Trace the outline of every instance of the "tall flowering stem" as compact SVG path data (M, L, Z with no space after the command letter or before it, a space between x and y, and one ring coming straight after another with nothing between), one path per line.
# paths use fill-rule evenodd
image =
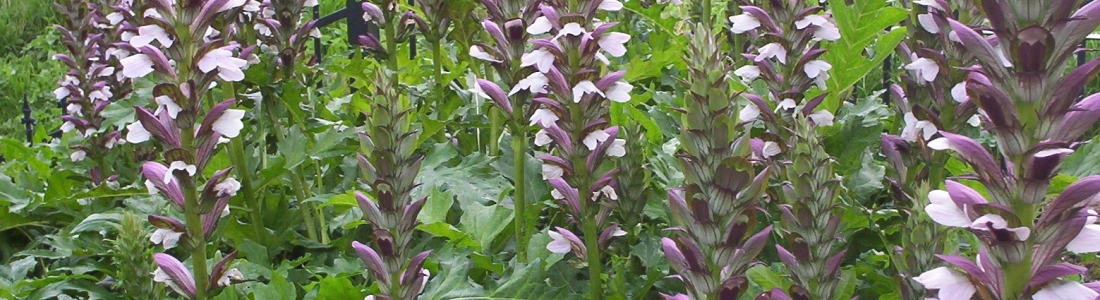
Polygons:
M526 159L529 143L529 131L534 122L528 122L538 107L530 102L537 93L545 93L547 77L533 68L528 67L523 59L531 46L529 32L540 28L534 27L538 10L537 1L481 0L488 12L488 18L482 21L482 25L492 39L492 44L478 43L470 46L469 55L484 61L491 65L505 85L512 87L507 94L496 82L478 78L471 89L479 97L492 100L495 106L505 113L505 123L512 136L514 201L515 215L513 219L516 235L516 249L518 259L522 262L527 262L527 248L533 232L533 226L527 223L529 206L526 196Z
M115 12L108 1L69 0L66 5L54 4L65 17L64 24L56 27L61 33L61 40L69 53L55 55L55 59L63 62L69 69L53 95L60 101L66 101L64 122L60 129L64 132L77 131L83 140L72 147L71 160L75 162L90 159L94 164L89 172L93 187L115 181L117 177L106 158L109 150L124 142L118 128L105 128L111 124L104 124L103 110L111 103L128 96L131 91L131 80L122 75L118 61L120 50L111 44L121 42L115 30L121 19L121 13Z
M900 275L899 282L904 299L923 299L932 295L912 279L924 271L944 264L934 255L938 253L951 253L955 247L950 241L948 229L927 218L921 208L930 203L927 197L929 191L939 188L947 175L944 168L950 156L927 147L927 142L934 137L939 127L952 132L975 131L981 122L976 105L966 96L965 81L969 72L962 68L973 64L973 58L966 49L953 42L946 19L936 12L953 8L947 1L907 1L912 13L906 25L911 35L897 50L906 71L899 76L901 84L890 86L888 93L902 117L902 130L896 134L884 134L881 139L882 150L887 159L887 165L891 172L887 178L895 200L909 216L903 226L908 233L900 236L901 242L893 257ZM961 15L973 15L971 5L959 2L954 4Z
M312 38L320 38L320 30L313 26L315 20L307 22L304 18L307 8L318 5L316 0L295 0L291 1L278 1L250 2L244 9L243 19L250 20L253 35L257 41L257 52L265 57L268 63L263 66L270 76L259 77L267 82L255 82L263 87L251 94L245 94L248 98L263 102L254 114L268 118L256 118L259 132L255 136L266 137L270 132L280 144L285 142L287 128L294 124L284 124L292 118L285 118L278 109L284 106L282 101L309 94L308 90L319 78L318 74L307 69L303 72L298 62L306 59L305 46ZM328 244L328 234L322 212L313 202L306 202L299 209L303 216L307 236L312 240ZM289 176L295 196L301 201L312 196L310 186L306 183L307 173L302 165L297 165ZM268 234L263 224L263 201L245 201L251 213L251 222L259 240L265 240ZM231 158L240 173L253 174L245 160L244 142L233 141L231 145ZM243 193L246 199L254 199L255 195L250 176L242 176ZM260 141L261 146L267 142Z
M512 89L527 89L535 95L533 100L537 107L531 117L531 124L543 128L535 135L536 146L552 145L551 154L543 156L543 176L553 188L552 194L571 221L579 224L583 232L583 242L567 229L559 227L552 235L556 241L547 246L551 251L563 253L571 251L588 261L590 289L589 299L601 299L603 295L601 248L606 246L612 237L622 235L617 225L609 225L607 221L614 205L609 202L618 198L612 185L617 170L603 164L610 157L622 157L625 153L625 140L618 139L619 129L608 124L609 101L629 102L632 85L622 81L625 71L605 73L603 64L609 64L607 56L620 57L626 53L625 43L631 38L627 34L610 31L617 23L596 23L594 19L601 10L618 11L624 6L618 0L599 0L577 1L552 0L542 2L536 19L527 28L527 34L543 37L530 39L534 50L520 57L522 67L530 67L538 70Z
M685 178L685 187L668 190L672 214L681 226L673 228L679 233L674 237L662 239L662 248L671 265L687 288L688 299L737 299L749 288L745 272L765 245L771 230L771 225L758 232L756 227L761 193L767 185L770 168L757 173L751 158L751 143L745 123L740 123L729 99L733 98L727 75L732 66L726 60L720 44L705 21L694 27L694 36L686 54L689 76L683 84L689 88L684 103L681 134L683 148L678 155ZM680 299L675 297L665 295L665 299Z
M405 22L398 22L398 12L392 9L399 4L394 0L385 0L377 3L363 2L364 18L378 24L385 35L382 45L376 36L361 36L359 40L363 46L383 60L373 74L372 87L364 90L370 105L364 132L360 134L361 153L359 154L360 180L371 187L370 193L355 192L358 204L373 231L373 245L368 246L357 241L352 243L352 247L363 261L370 276L380 286L380 294L375 295L376 299L417 299L430 275L423 265L431 251L424 251L417 254L412 252L411 243L418 217L427 197L413 200L412 193L423 156L416 153L415 143L419 133L412 129L412 102L402 94L404 90L398 84L397 44L408 39L410 32L396 29ZM413 12L405 12L406 17Z
M744 121L761 120L767 131L756 143L754 153L776 169L775 177L782 182L768 194L781 201L780 207L783 243L776 246L780 258L790 271L795 283L785 292L775 289L772 295L789 293L796 299L831 299L837 295L842 260L845 252L845 233L840 231L841 219L839 195L840 179L833 169L834 161L822 148L821 138L816 132L817 127L832 125L833 114L825 110L815 110L825 97L826 82L832 65L820 58L826 51L820 48L822 42L839 40L841 32L826 15L820 14L825 8L800 1L769 1L768 10L752 6L741 6L743 13L729 18L731 32L756 36L759 42L743 56L753 62L733 72L747 82L761 80L767 87L768 96L744 95L752 104L741 110L740 119Z
M1085 268L1061 261L1064 252L1089 253L1100 251L1096 212L1087 208L1097 203L1095 195L1100 192L1100 177L1092 176L1079 179L1050 200L1047 195L1051 180L1058 172L1062 161L1078 145L1077 140L1100 119L1100 93L1081 98L1084 85L1100 70L1100 60L1092 60L1065 73L1068 62L1077 47L1100 23L1100 2L1091 2L1078 9L1082 1L984 1L977 4L981 16L987 20L993 35L989 36L955 19L951 13L941 9L931 12L951 41L968 50L978 65L969 69L965 84L966 96L982 110L982 126L996 138L997 152L992 152L968 137L942 130L927 146L936 150L950 150L974 169L974 177L989 194L984 195L966 185L947 180L946 189L931 191L925 211L936 222L949 227L965 228L980 239L979 254L975 259L952 255L939 255L940 259L957 268L943 267L928 270L915 279L926 288L937 290L942 299L951 294L959 298L976 296L982 299L1093 299L1100 295L1100 283L1083 284L1065 277L1085 273Z
M226 215L228 202L240 187L239 183L228 175L232 168L217 170L203 182L207 164L218 150L218 145L239 135L244 126L242 119L246 111L230 108L235 100L229 99L209 107L205 98L216 81L229 82L242 80L252 49L229 39L236 35L237 24L220 22L223 18L236 19L246 1L209 0L205 1L150 1L121 6L119 32L123 42L114 45L120 49L122 73L125 78L144 78L155 82L150 103L158 107L153 112L141 106L135 107L137 121L127 126L126 140L131 143L142 143L152 139L161 147L164 164L154 161L144 162L142 173L149 191L164 196L175 210L183 213L186 221L182 222L170 217L153 215L148 218L158 228L151 240L171 249L179 240L190 254L193 272L186 269L179 260L167 254L157 253L155 260L159 267L155 280L164 282L189 299L208 299L234 280L242 279L239 272L228 268L236 253L224 256L212 269L207 264L207 245L220 219Z

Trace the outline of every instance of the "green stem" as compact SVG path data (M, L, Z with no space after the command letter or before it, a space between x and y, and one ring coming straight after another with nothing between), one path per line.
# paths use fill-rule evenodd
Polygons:
M317 234L318 229L315 226L316 219L313 213L316 209L313 203L308 203L302 202L307 199L306 188L300 175L301 171L300 168L295 168L295 173L299 173L297 174L291 175L292 185L301 207L299 209L302 213L306 227L307 235L311 241L320 241Z
M441 119L445 119L440 108L445 105L446 97L445 92L446 82L444 82L443 75L442 61L444 56L441 43L443 39L438 39L433 41L429 41L432 47L431 51L433 63L433 77L434 87L433 94L435 98L434 103L427 106L433 108L437 114L437 118ZM441 130L435 135L436 140L441 142L446 140L444 135L447 130Z
M501 131L500 127L502 127L501 113L495 106L491 105L488 107L489 113L490 126L489 139L488 151L491 156L498 156L500 151L499 139L501 135Z
M319 241L316 231L315 224L315 219L313 215L314 207L311 203L303 203L307 199L302 177L301 179L301 171L300 166L295 168L294 174L288 175L291 179L292 188L300 204L299 210L301 211L306 228L308 239L315 241ZM275 116L271 114L272 125L277 140L281 145L286 141L285 131L280 125L276 120ZM269 114L272 111L268 110Z
M262 201L253 201L256 199L250 175L245 172L249 170L245 159L243 142L239 139L231 139L230 143L229 152L230 159L236 170L241 183L241 192L243 196L243 205L249 212L253 229L256 235L255 237L260 244L266 245L266 231L263 224Z
M321 232L321 244L328 245L330 240L329 235L328 224L323 220L329 220L326 218L324 218L324 212L319 206L315 212L318 216L317 220L318 224L316 225L320 226ZM313 164L313 169L315 169L317 175L313 181L317 187L317 193L314 195L321 195L321 193L324 193L321 184L323 180L319 179L324 176L321 172L321 166L317 164Z
M1004 300L1011 300L1024 299L1023 293L1032 275L1030 265L1031 265L1030 252L1031 251L1025 251L1027 256L1026 258L1017 263L1004 265L1005 283L1002 290L1002 295Z
M185 205L184 210L188 232L194 242L194 247L191 254L195 284L195 299L200 300L206 299L206 291L208 287L208 279L209 273L206 260L206 241L200 209L199 198L194 177L187 177L179 179L189 181L181 185L185 201ZM191 149L190 152L194 153L194 128L181 129L181 143L184 149Z
M584 242L587 252L587 261L589 272L590 295L588 299L593 300L601 300L603 295L602 280L602 268L601 255L598 242L599 236L599 229L597 228L596 219L593 214L588 214L591 216L584 219L582 223L584 234Z
M701 20L706 26L706 28L712 28L711 17L712 4L710 0L702 0L702 6L701 4L702 13Z
M527 132L521 121L516 121L521 124L515 124L513 134L512 143L514 170L514 201L515 213L514 222L517 239L517 255L520 262L525 263L528 261L527 256L527 250L530 238L527 224L527 202L525 190L525 166L527 142ZM515 114L522 114L522 110L516 110ZM522 116L512 120L522 120Z

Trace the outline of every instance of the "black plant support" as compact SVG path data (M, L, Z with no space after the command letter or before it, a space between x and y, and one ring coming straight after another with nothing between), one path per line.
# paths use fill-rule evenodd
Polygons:
M33 144L33 140L35 119L31 116L32 111L26 96L23 96L23 104L22 111L24 116L21 121L24 124L27 142Z
M68 97L65 97L58 100L57 105L61 112L61 116L63 116L68 115L66 107L67 107L68 103ZM63 133L60 129L54 131L49 134L51 137L60 139Z
M376 37L380 37L380 30L377 25L365 21L362 17L364 12L362 8L362 1L356 0L346 0L345 8L320 18L319 6L313 7L313 16L316 21L313 26L317 28L322 28L342 20L346 21L347 25L347 42L353 49L352 58L359 49L359 45L358 38L369 33ZM324 55L321 39L315 37L314 44L315 56L318 63L323 59ZM353 87L354 79L349 78L348 85L352 94L356 93L357 89ZM318 89L322 86L318 81Z

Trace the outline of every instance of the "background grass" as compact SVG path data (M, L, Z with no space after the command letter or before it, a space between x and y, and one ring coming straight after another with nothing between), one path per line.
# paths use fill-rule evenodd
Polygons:
M52 91L65 70L61 64L50 59L51 54L65 51L58 39L59 35L52 25L59 22L59 15L49 0L0 0L0 136L24 138L23 125L19 122L22 117L21 102L25 96L30 102L33 108L33 117L41 124L51 127L59 126L60 112L52 95Z

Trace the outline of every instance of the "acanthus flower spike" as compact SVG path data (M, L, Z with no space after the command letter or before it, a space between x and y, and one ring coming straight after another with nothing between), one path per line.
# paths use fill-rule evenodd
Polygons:
M1012 8L1020 3L992 1L975 4L979 9L966 19L988 20L988 25L970 26L955 19L963 17L944 13L951 10L944 1L923 1L930 14L922 23L932 33L938 25L947 52L955 52L958 43L969 52L965 56L973 59L978 65L960 69L969 73L964 84L952 88L952 97L963 104L972 103L980 108L981 119L996 139L996 151L987 151L983 145L962 135L941 131L941 137L928 142L927 147L938 150L953 149L974 169L991 200L988 204L963 205L962 213L974 219L968 229L982 240L977 267L961 257L941 256L944 261L959 267L972 277L978 291L987 297L1011 299L1022 298L1048 299L1073 297L1095 298L1095 292L1085 284L1067 281L1058 277L1079 273L1080 267L1060 261L1065 251L1090 251L1075 241L1079 238L1090 240L1095 219L1088 206L1097 189L1094 178L1085 177L1070 185L1052 200L1047 197L1048 189L1064 157L1071 154L1083 126L1091 126L1097 119L1092 106L1096 101L1095 95L1081 96L1083 83L1096 75L1097 63L1083 63L1071 72L1063 72L1075 50L1091 29L1100 23L1100 4L1089 3L1075 10L1074 3L1059 3L1047 6L1037 6L1022 13ZM987 37L974 28L989 29L994 35ZM966 221L957 217L951 223L960 225ZM979 198L972 196L959 196L955 193L950 198Z

